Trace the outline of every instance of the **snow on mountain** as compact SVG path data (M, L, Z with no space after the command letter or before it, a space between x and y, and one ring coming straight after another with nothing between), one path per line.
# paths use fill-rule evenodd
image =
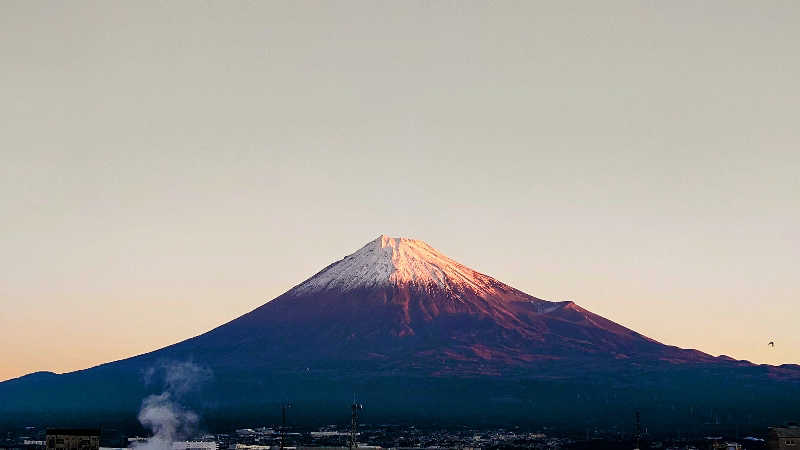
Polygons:
M490 277L475 271L451 259L421 240L402 238L394 238L382 235L357 251L341 260L330 265L309 279L294 288L290 293L297 295L304 295L331 290L341 292L347 292L362 288L371 288L403 284L413 284L424 287L435 287L448 291L459 292L470 291L481 296L489 296L496 293L500 284Z

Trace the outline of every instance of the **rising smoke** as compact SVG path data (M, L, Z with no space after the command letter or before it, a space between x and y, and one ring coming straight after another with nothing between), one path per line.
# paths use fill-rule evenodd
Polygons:
M181 403L187 394L201 387L203 383L209 380L212 375L210 369L199 366L191 362L167 363L149 369L144 373L145 383L149 385L160 383L163 387L163 392L146 397L143 401L137 418L143 426L151 432L152 436L147 442L134 442L134 447L140 450L172 450L174 442L184 440L192 436L196 432L200 417Z

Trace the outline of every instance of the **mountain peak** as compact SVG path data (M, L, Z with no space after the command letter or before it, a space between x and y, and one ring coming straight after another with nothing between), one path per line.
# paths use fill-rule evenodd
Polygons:
M382 248L388 248L398 249L402 247L424 247L438 253L435 249L425 242L421 240L404 237L393 237L383 234L376 239L365 245L365 247L369 246L372 244L378 245Z
M405 237L391 237L385 234L380 236L373 241L365 245L364 249L374 243L384 249L391 249L393 253L401 252L406 253L417 253L420 251L436 254L441 258L448 258L432 247L424 241Z
M405 284L413 284L425 287L437 287L447 290L463 291L467 289L475 293L483 293L488 289L493 289L497 282L490 277L479 273L451 259L422 240L381 235L352 254L330 265L292 290L296 294L307 294L315 292L331 290L346 292L362 288L371 288Z

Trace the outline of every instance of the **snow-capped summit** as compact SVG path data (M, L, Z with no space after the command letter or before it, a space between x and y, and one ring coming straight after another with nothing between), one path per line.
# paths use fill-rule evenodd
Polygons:
M488 276L475 271L453 260L421 240L400 237L396 238L381 235L352 254L330 265L293 289L292 292L299 295L329 290L346 292L361 288L370 288L403 284L412 284L422 287L435 287L446 290L459 292L468 290L474 293L488 295L498 289L498 282Z

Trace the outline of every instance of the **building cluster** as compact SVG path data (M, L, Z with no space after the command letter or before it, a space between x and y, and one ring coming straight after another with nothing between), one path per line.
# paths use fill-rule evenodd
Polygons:
M794 423L790 423L784 426L770 428L767 437L767 446L769 450L797 450L800 446L800 424Z
M133 437L127 438L127 447L101 446L101 430L92 428L47 428L43 440L34 439L24 436L0 446L1 450L130 450L138 447L150 450L164 450L165 446L173 450L220 450L218 445L213 436L206 436L201 440L178 441L172 442L160 442L156 445L150 445L150 439L145 437ZM26 427L26 431L33 432L36 427Z
M377 425L363 425L355 435L355 446L364 450L395 449L512 449L603 449L610 448L677 450L800 450L800 425L791 423L783 426L770 428L762 437L748 437L733 440L728 438L709 436L692 439L684 438L668 441L646 439L639 441L617 440L592 431L583 438L555 436L544 432L529 432L516 429L474 429L465 427L453 429L423 429L415 427L385 424ZM16 436L7 435L0 443L0 450L133 450L137 448L143 450L330 450L351 448L354 436L351 426L330 425L311 430L282 427L241 428L229 433L197 436L192 439L172 442L153 441L145 437L128 437L119 442L122 446L102 446L101 429L50 428L45 431L29 427Z

